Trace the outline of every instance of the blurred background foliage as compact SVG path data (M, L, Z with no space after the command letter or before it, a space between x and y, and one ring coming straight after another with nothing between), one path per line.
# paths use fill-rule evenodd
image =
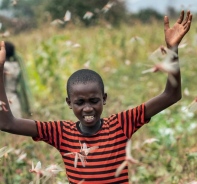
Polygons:
M91 0L87 2L78 0L73 1L71 0L63 0L65 1L57 0L55 1L51 0L45 1L47 0L2 0L1 6L1 10L4 10L8 16L4 16L5 13L1 13L1 22L4 23L4 29L9 27L11 29L16 33L38 27L46 23L55 19L62 19L68 9L72 14L72 23L76 25L83 25L88 26L108 22L114 26L118 26L123 23L130 23L136 20L136 19L142 21L143 23L152 21L153 20L159 20L163 19L163 15L155 10L150 8L142 10L136 13L129 12L126 6L125 1L119 0L113 0L109 2L114 5L110 9L107 13L103 13L102 9L109 1L107 0ZM177 13L173 7L168 7L168 14L174 17L177 16ZM92 12L94 15L90 20L83 19L84 14L88 11Z
M15 44L18 53L22 58L26 72L27 90L31 91L31 114L28 118L47 121L51 120L70 119L75 120L72 112L65 103L66 93L65 87L68 77L76 70L82 68L90 68L100 73L104 80L106 92L108 93L108 100L103 113L103 117L140 104L161 93L165 87L166 73L156 73L142 74L143 71L151 67L154 63L148 59L149 55L161 45L165 45L163 29L163 15L154 10L146 9L134 14L128 11L123 1L117 1L105 14L102 10L109 1L92 0L87 3L83 1L68 1L20 0L15 4L10 0L2 0L1 9L6 11L8 16L1 15L0 19L2 24L1 34L4 40L9 40ZM186 46L179 50L182 78L183 99L176 104L153 117L150 123L146 125L133 135L132 151L133 157L140 161L141 165L133 165L130 169L130 183L135 184L143 183L150 184L186 184L197 179L197 149L196 136L197 130L196 113L187 112L187 107L196 96L196 89L197 79L196 74L197 68L196 61L197 39L196 29L197 23L193 21L191 29L184 39ZM32 160L35 164L40 160L43 167L53 164L57 164L64 168L61 157L54 148L44 143L34 143L30 138L0 132L0 147L7 146L14 149L9 153L4 155L0 161L0 183L13 184L25 184L35 180L35 176L30 172ZM62 20L68 9L72 14L71 20L54 26L50 23L57 18ZM47 183L67 183L65 172L60 172L56 177ZM167 11L171 24L176 20L179 14L170 6ZM82 18L87 11L93 12L94 16L88 20ZM152 138L158 140L150 144L144 142ZM10 36L2 35L6 31L10 31ZM25 158L21 158L22 154L26 154ZM194 13L194 21L196 16Z

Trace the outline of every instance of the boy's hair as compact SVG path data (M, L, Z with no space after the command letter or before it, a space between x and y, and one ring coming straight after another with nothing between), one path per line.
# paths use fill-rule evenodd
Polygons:
M9 61L12 59L15 59L15 48L14 44L8 41L5 41L6 56L6 60Z
M78 84L83 83L81 84L86 84L90 82L90 83L93 82L97 82L103 94L104 94L104 84L102 79L100 75L94 71L89 69L81 69L77 71L72 74L69 78L67 82L67 93L69 98L70 96L72 85Z

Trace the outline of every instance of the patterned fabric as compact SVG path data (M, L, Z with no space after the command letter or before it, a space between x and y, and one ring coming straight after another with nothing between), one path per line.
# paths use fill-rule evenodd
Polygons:
M84 135L80 132L79 126L79 122L65 121L58 121L42 122L36 121L38 132L38 137L32 139L36 141L44 141L58 149L62 157L64 162L67 175L70 183L77 183L84 179L86 181L83 183L112 183L116 184L119 183L124 184L128 183L128 167L124 168L118 178L114 176L117 168L124 161L125 157L125 150L126 144L129 138L131 138L132 134L143 125L150 120L144 121L144 104L143 104L135 108L116 114L111 115L110 117L101 119L101 129L95 134L90 136ZM81 148L81 147L92 149L86 156L85 152Z

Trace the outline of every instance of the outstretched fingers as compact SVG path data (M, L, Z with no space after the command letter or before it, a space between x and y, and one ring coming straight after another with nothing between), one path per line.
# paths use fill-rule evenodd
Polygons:
M1 41L0 44L0 65L4 63L5 62L6 54L5 45L4 41Z
M184 21L182 23L184 27L185 23L186 25L188 21L190 16L190 10L189 12L188 10L187 15Z
M164 16L164 29L165 31L169 29L169 18L166 16Z
M0 46L1 50L5 50L5 42L3 41L1 41L1 45Z
M187 31L185 32L189 31L191 24L192 19L192 15L190 14L187 22L184 26L184 29Z
M184 18L184 11L182 10L180 14L180 16L178 20L177 19L177 23L181 24Z

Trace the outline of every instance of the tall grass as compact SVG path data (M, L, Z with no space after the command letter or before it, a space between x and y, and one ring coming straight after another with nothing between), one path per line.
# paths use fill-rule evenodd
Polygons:
M108 100L103 113L103 117L140 104L159 94L164 90L166 79L166 75L162 73L154 73L142 75L141 72L154 64L148 59L148 55L161 45L165 45L164 39L163 26L163 22L153 22L152 24L143 25L139 23L134 23L129 26L123 25L117 29L107 26L102 26L85 28L72 26L62 29L46 26L34 31L20 34L9 38L15 44L17 49L23 56L28 75L29 85L33 95L32 108L32 115L31 119L46 120L70 119L75 120L73 113L67 107L65 103L66 93L65 85L68 78L75 70L87 67L100 73L104 80L106 90L108 94ZM134 134L132 153L134 157L140 161L141 165L133 165L130 169L130 179L131 183L161 183L165 184L170 183L188 183L197 178L197 150L196 135L197 131L196 114L189 114L184 109L196 96L196 88L197 80L196 73L197 69L196 60L197 41L194 42L196 24L193 23L192 28L185 38L187 42L187 46L179 51L182 75L182 90L188 89L190 93L187 95L183 92L183 98L175 105L152 118L151 122ZM30 139L25 137L12 135L1 132L0 147L9 146L27 153L27 156L23 161L17 162L18 155L13 152L2 158L0 172L0 183L27 183L33 180L33 175L28 171L31 167L31 161L36 161L40 160L45 166L55 163L59 164L63 167L60 155L52 148L44 143L35 143ZM61 181L66 183L66 175L62 171L56 178L54 182ZM136 35L144 39L144 44L137 42L131 42L130 39ZM159 142L142 145L143 142L152 137L157 138Z

